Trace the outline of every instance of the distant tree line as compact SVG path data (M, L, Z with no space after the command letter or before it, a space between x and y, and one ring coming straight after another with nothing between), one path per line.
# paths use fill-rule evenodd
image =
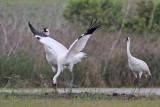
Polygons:
M104 29L110 32L113 32L119 30L121 26L123 18L124 18L125 9L123 9L128 7L126 5L124 8L124 3L122 2L117 2L119 1L114 2L111 0L70 0L66 5L64 9L63 14L64 18L72 22L80 24L83 22L83 24L85 23L89 23L92 18L97 18L103 22L105 27ZM160 3L158 4L154 4L152 0L149 1L143 0L135 2L134 1L134 5L131 5L132 7L129 12L124 23L124 31L127 32L131 32L142 33L146 31L149 32L159 32L160 30Z

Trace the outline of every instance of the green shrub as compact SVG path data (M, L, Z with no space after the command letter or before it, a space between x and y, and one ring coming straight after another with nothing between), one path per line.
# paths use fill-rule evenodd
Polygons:
M156 7L154 17L154 22L159 25L160 25L160 5L159 3Z
M112 1L108 0L96 0L98 1L92 0L70 0L66 6L63 13L64 18L72 22L80 24L82 23L83 24L90 23L90 22L93 18L97 18L103 22L104 26L106 26L107 30L111 31L119 28L120 25L122 20L121 8L122 8L120 4L114 4Z
M99 11L100 8L99 8L97 4L99 4L93 0L70 0L68 4L67 4L65 9L63 13L64 13L63 16L67 19L75 23L75 22L80 21L78 22L85 21L92 19L92 17L97 17L99 13L96 12ZM93 8L94 6L94 10Z
M121 26L122 22L122 20L124 17L122 10L122 3L118 2L114 3L113 1L109 0L70 0L66 5L64 9L63 14L64 18L68 20L73 23L80 25L81 24L83 25L87 25L93 18L97 18L103 22L103 28L108 31L113 32L119 30ZM146 31L151 32L155 32L160 31L159 27L160 23L160 4L156 6L155 14L152 21L152 17L154 12L154 5L153 1L147 1L144 0L136 2L135 7L136 8L134 13L130 14L127 17L125 23L124 30L126 32L131 32L142 33Z
M122 7L121 3L113 4L113 2L108 0L104 0L100 2L101 7L102 11L101 19L105 25L108 30L110 31L114 31L119 29L121 25L122 21Z
M137 3L137 15L142 18L145 19L145 24L148 28L151 19L151 15L154 7L154 5L153 1L141 1Z
M154 31L160 31L160 3L156 5L155 10L153 22L153 27Z
M128 17L125 22L124 24L124 28L126 32L133 32L142 33L145 29L146 25L145 27L145 20L146 22L145 18L142 18L138 16L131 16L133 17Z

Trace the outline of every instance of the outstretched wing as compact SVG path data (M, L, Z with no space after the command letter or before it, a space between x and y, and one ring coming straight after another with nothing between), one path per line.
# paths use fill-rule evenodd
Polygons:
M32 32L38 40L42 43L46 45L54 51L57 55L57 56L61 55L65 55L68 51L66 47L65 47L60 43L46 35L44 33L37 30L29 23L28 22L29 26L29 27Z
M72 57L84 49L85 46L92 33L101 26L101 22L97 22L97 21L96 19L93 23L93 20L92 20L90 25L88 29L87 29L85 33L84 33L77 39L72 43L66 56L66 58L69 58L71 56Z

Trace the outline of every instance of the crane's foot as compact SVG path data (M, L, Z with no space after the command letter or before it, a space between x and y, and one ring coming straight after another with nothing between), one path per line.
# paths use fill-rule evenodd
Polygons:
M72 93L72 88L69 88L69 89L68 93Z
M54 91L51 92L53 93L58 93L57 86L57 84L54 84L52 81L52 83L54 90Z
M133 82L134 85L137 85L139 82L138 78L135 78Z
M133 91L132 90L131 94L134 94L137 88L136 86Z
M54 91L51 92L54 94L58 94L59 93L57 89L57 88L54 87Z
M72 79L69 85L69 89L68 93L72 93L73 84L73 80Z

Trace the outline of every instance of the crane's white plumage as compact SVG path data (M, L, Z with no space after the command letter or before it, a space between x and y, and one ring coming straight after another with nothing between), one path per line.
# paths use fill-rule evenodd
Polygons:
M147 78L148 74L150 77L151 75L148 65L142 60L136 58L131 55L130 50L130 38L128 37L126 37L127 45L127 49L128 63L130 69L133 73L136 79L137 77L140 79L143 73ZM139 77L138 76L139 74Z
M74 41L68 49L60 43L53 39L49 37L49 29L47 34L45 31L47 32L47 30L45 30L42 32L37 31L29 22L29 25L30 29L35 36L40 42L44 44L45 49L46 53L46 57L48 61L53 68L51 69L54 69L53 65L57 65L58 66L56 75L53 78L53 85L55 86L57 82L57 78L60 74L64 67L62 66L68 66L68 67L72 73L72 77L73 79L73 75L72 68L73 70L73 65L79 62L84 57L86 57L86 54L82 52L81 52L85 46L90 36L95 30L101 26L101 22L98 22L97 24L97 19L94 23L92 19L92 21L89 27L84 34L82 34L79 38ZM73 80L72 81L73 83Z
M53 50L49 47L46 45L44 45L44 47L46 54L46 58L48 62L52 68L52 71L55 72L56 70L57 60L57 56L55 52L53 51L55 50ZM47 36L49 36L49 29L45 28L43 29L43 33Z
M66 48L61 44L53 39L49 37L41 37L41 39L39 39L40 42L46 45L54 51L57 56L60 56L58 55L63 56L64 56L66 52L67 53L68 52L67 48Z
M67 52L66 58L68 58L69 60L70 56L74 56L81 51L82 51L86 44L90 36L90 34L88 35L86 35L75 41L74 44L73 43L69 49L68 54Z

